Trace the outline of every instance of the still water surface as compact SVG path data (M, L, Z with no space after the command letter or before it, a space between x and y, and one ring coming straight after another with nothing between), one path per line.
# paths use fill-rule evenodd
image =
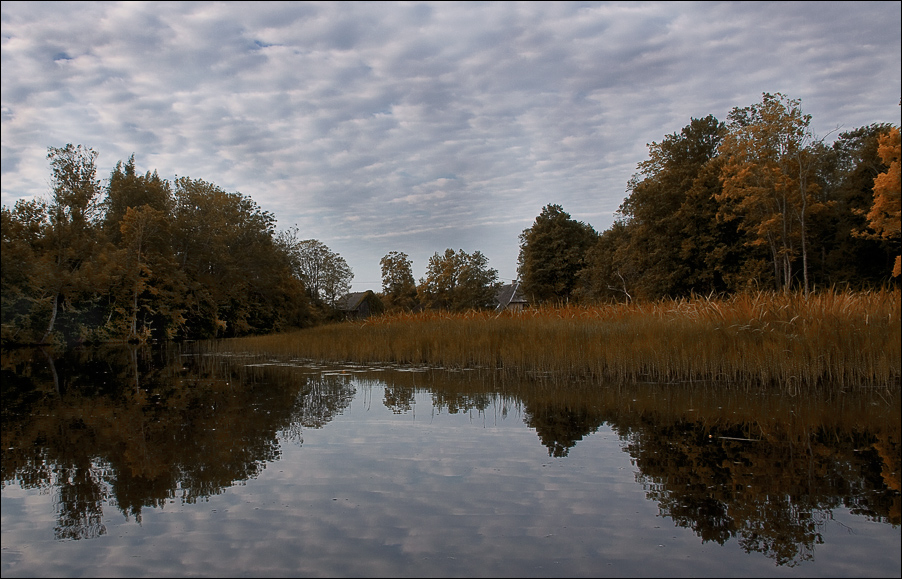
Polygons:
M802 576L900 576L900 393L829 391L796 396L722 385L630 384L557 384L550 380L511 380L492 372L410 368L339 366L145 349L111 349L55 354L22 350L3 353L2 576L355 576L359 577Z

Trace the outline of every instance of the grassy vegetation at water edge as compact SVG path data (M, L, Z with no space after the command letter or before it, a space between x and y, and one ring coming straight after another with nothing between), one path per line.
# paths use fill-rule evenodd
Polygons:
M828 292L808 295L759 292L718 299L700 297L641 304L545 307L517 312L472 312L457 314L430 312L396 314L311 328L289 333L228 340L213 346L218 349L294 358L365 363L427 364L436 366L497 368L520 375L548 374L564 378L583 377L610 380L688 381L724 381L788 387L828 385L847 387L890 387L900 383L900 291Z

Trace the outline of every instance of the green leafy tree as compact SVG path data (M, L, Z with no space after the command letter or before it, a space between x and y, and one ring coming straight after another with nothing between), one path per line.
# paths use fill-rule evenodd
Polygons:
M406 253L391 251L380 260L382 276L383 299L388 310L404 310L409 311L417 308L417 292L416 283L412 271L412 262Z
M459 279L459 271L461 267L461 258L459 254L449 247L442 256L436 252L429 260L427 264L426 276L420 280L418 288L418 299L426 308L451 310L454 303L454 297Z
M470 309L486 309L495 307L495 295L500 284L497 270L489 267L489 259L479 251L475 251L469 254L460 249L460 269L458 275L457 291L453 306L458 311Z
M499 284L497 270L488 267L488 260L479 250L469 254L462 249L456 252L448 247L442 255L436 253L430 258L427 266L426 277L421 279L418 289L418 297L421 304L428 308L455 311L462 311L470 309L481 309L494 307L494 296Z
M529 302L563 301L570 298L577 286L579 272L584 268L586 252L596 243L598 235L590 225L572 219L560 205L549 204L545 206L531 227L524 230L519 237L520 243L518 270L524 292Z
M49 226L47 230L47 252L41 256L40 265L35 271L35 287L39 292L40 298L49 301L49 319L41 342L46 341L54 330L61 303L69 312L76 313L84 291L94 286L97 280L92 279L90 263L97 245L97 220L100 214L99 200L100 183L96 176L96 160L98 153L92 149L69 144L61 148L47 148L52 172L52 197L48 206Z
M841 133L831 147L822 149L818 171L822 184L821 200L826 209L813 215L810 231L814 250L811 254L813 280L822 287L834 286L873 287L885 282L892 264L893 248L892 241L875 236L858 234L867 228L867 214L873 204L875 178L889 168L883 162L878 151L880 137L893 128L887 124L872 124Z
M306 301L301 284L290 282L292 275L289 257L275 239L274 218L270 213L259 208L253 200L239 193L228 193L212 183L183 177L175 181L175 212L173 224L173 246L178 266L184 273L186 281L181 293L183 297L186 323L189 334L196 337L231 336L262 332L285 325L293 326L303 322Z
M244 195L227 192L213 184L185 177L175 180L175 190L154 172L140 175L134 169L134 156L112 172L104 202L99 202L100 185L95 168L97 153L80 145L48 149L54 185L50 201L19 201L13 209L3 208L2 294L3 339L21 342L46 342L59 336L71 340L142 340L148 338L202 338L264 332L308 325L311 320L310 304L302 282L293 272L291 252L275 238L274 217ZM322 288L333 297L344 290L351 270L337 267L333 278L324 278Z
M354 275L346 260L320 241L315 239L300 240L296 226L280 234L280 243L289 257L293 272L303 283L309 296L312 300L333 309L338 299L349 292Z
M45 259L47 230L49 226L47 203L41 200L18 200L12 209L2 207L2 245L0 251L0 286L3 340L18 343L35 343L46 328L46 318L41 315L41 296L44 291L37 272L48 267Z
M160 178L156 171L141 175L136 172L134 155L131 155L124 165L120 160L112 172L106 189L107 193L103 203L105 213L103 221L104 227L112 239L118 243L120 233L120 224L129 208L139 208L146 205L167 215L171 214L173 207L171 186L168 181Z
M324 301L334 309L338 300L350 291L352 282L354 275L352 270L344 258L333 252L328 256L327 267L322 271L321 292Z
M631 301L642 279L642 275L631 250L631 229L621 220L617 220L611 227L600 234L595 244L587 250L584 260L585 265L578 275L578 295L582 300L599 301Z
M723 290L723 286L712 277L703 275L701 271L711 271L711 264L705 263L705 256L713 250L718 240L702 238L711 235L710 225L714 220L716 204L706 202L719 188L719 179L705 179L707 166L714 160L725 129L723 124L711 115L702 119L693 119L681 132L668 135L659 143L648 144L649 158L638 165L639 171L630 181L629 194L619 210L625 225L630 229L630 246L634 267L643 273L635 288L636 294L649 299L671 296L687 295L693 291Z

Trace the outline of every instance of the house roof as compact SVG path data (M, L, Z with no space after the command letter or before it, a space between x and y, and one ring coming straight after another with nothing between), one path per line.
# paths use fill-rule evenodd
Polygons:
M353 311L357 309L364 300L368 294L373 293L371 289L363 292L353 292L345 295L337 300L336 305L336 309L347 311Z
M512 284L504 285L500 287L496 293L496 300L498 303L498 308L501 309L507 308L511 304L527 304L527 301L520 290L520 282L515 280Z

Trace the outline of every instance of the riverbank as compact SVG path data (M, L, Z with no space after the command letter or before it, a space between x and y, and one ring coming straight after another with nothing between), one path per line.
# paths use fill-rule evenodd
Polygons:
M211 348L294 358L365 363L423 364L459 368L496 368L518 375L549 375L561 378L658 381L709 381L771 385L790 388L830 385L846 388L897 386L902 372L902 342L900 338L900 291L850 292L828 291L809 295L758 292L722 298L695 298L640 304L546 307L516 312L472 312L457 314L430 312L396 314L311 328L288 333L224 340Z

